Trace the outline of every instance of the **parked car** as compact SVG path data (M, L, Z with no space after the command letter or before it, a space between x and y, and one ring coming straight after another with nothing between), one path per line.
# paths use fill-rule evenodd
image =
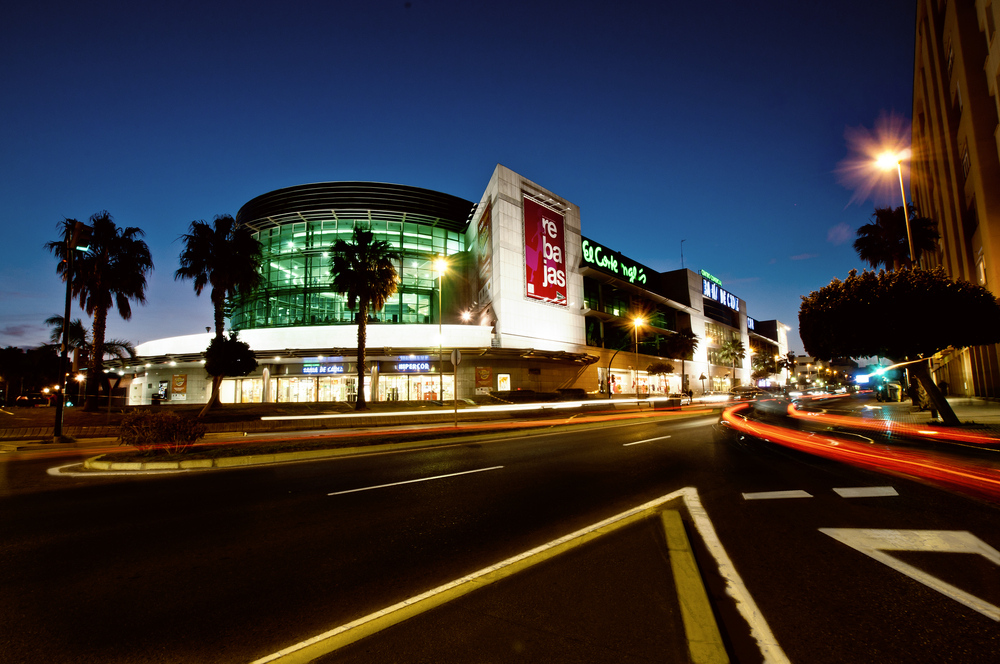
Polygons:
M15 401L15 407L46 407L52 405L53 396L42 394L19 395Z

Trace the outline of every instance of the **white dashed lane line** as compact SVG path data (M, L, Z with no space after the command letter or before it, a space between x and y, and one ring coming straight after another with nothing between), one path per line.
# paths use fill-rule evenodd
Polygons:
M326 495L331 496L340 495L357 492L396 486L433 480L453 477L470 474L495 470L502 469L503 465L491 467L428 477L414 479L392 483L365 487L329 493Z
M880 497L899 496L894 488L890 486L880 486L878 487L833 488L833 491L844 498L875 497Z
M623 446L631 446L640 444L647 443L659 440L668 439L672 437L669 435L654 438L637 441L629 443L623 444Z
M773 491L765 492L743 493L742 496L746 500L790 499L793 498L810 498L814 496L803 490L788 490L786 491Z
M857 487L837 488L831 489L843 498L884 497L899 496L893 486L876 486L874 487ZM790 499L814 497L809 493L803 490L785 490L777 491L742 493L742 497L747 500Z

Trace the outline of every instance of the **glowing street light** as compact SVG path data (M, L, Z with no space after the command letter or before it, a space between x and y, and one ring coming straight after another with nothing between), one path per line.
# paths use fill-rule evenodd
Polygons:
M883 170L887 171L895 167L898 175L903 205L903 213L906 227L911 268L915 263L915 256L910 224L909 216L901 168L901 164L904 158L908 156L906 151L898 153L885 152L878 156L875 163Z

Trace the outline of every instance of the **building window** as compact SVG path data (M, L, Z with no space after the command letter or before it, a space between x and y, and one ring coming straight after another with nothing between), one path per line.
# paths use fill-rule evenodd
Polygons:
M961 89L960 85L956 85L956 89L955 104L960 115L963 111L963 101L962 96Z
M985 268L985 261L982 248L980 249L976 258L976 272L978 285L985 287L987 286L987 282Z
M961 149L961 158L963 170L964 175L967 177L971 169L971 163L969 151L968 144L967 142L963 142Z
M952 71L954 60L954 51L953 44L949 41L947 48L947 72L950 78Z

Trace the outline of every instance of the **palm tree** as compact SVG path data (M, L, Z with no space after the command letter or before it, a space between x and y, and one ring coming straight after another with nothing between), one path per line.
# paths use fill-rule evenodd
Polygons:
M229 215L217 215L211 224L201 220L191 222L188 233L181 236L184 246L179 258L180 267L175 273L175 280L192 279L196 295L200 295L206 286L211 286L210 297L213 306L215 329L215 340L220 343L224 340L226 301L242 292L253 291L261 282L262 246L247 227L241 226ZM226 375L212 375L212 390L210 398L201 415L218 405L221 384ZM220 367L226 364L212 364Z
M217 215L211 224L201 220L191 222L188 233L181 236L184 246L179 258L180 267L175 273L175 280L192 279L196 295L200 295L206 286L211 286L210 298L213 306L216 338L220 338L224 333L226 299L254 289L261 283L262 246L247 227L238 225L231 215Z
M860 227L856 232L857 236L853 246L859 257L874 269L884 266L888 270L897 270L904 265L910 265L909 254L909 240L902 206L895 208L876 208L871 222ZM919 216L913 206L909 205L907 209L910 220L910 234L913 240L914 252L914 263L918 262L923 251L935 251L939 237L935 220Z
M89 329L85 327L80 319L75 319L70 322L68 350L77 350L85 361L89 358L92 348ZM120 339L106 339L104 343L104 359L115 359L121 368L126 367L126 360L134 360L136 356L135 348L131 341ZM62 343L62 334L63 316L55 315L45 319L45 324L53 328L50 335L51 347L59 349ZM102 376L95 379L103 383L111 384ZM76 369L76 358L74 358L74 372ZM116 382L114 388L120 383L120 377ZM108 389L109 400L111 396L111 389Z
M732 338L723 342L718 351L719 358L730 365L732 369L733 383L735 387L735 368L738 360L743 360L746 356L746 349L742 341L738 339Z
M667 349L671 356L680 359L682 363L682 392L688 390L686 370L686 361L694 352L697 348L699 343L699 337L688 328L670 336L667 343Z
M143 231L136 227L119 228L106 210L91 216L89 221L92 234L89 249L76 258L70 286L72 294L78 298L84 311L93 318L92 339L93 351L90 355L90 376L102 377L107 316L110 309L116 308L121 318L126 321L131 318L131 302L145 303L146 276L154 268L149 248L142 239ZM63 223L63 239L48 243L47 248L61 260L56 271L66 279L66 238L71 236L76 220L66 219ZM88 392L84 410L95 411L98 407L97 393L100 381L91 379L88 383Z
M70 320L69 331L69 342L67 351L77 349L83 350L89 347L89 329L84 326L81 319ZM62 345L63 331L63 316L59 315L52 315L43 322L52 328L50 336L51 345L58 347Z
M90 337L90 330L84 326L81 319L76 319L70 321L69 338L69 350L79 350L85 357L89 357L92 345ZM104 359L112 358L117 360L121 366L125 367L125 360L135 359L136 355L134 345L131 341L122 339L106 339L104 343ZM60 347L62 343L62 333L63 317L59 315L53 315L45 320L45 324L51 326L52 330L50 334L51 346Z
M332 284L334 290L347 295L348 308L353 311L357 308L356 319L358 326L357 373L358 381L356 411L365 410L364 384L366 329L369 311L377 312L383 308L387 300L396 292L398 279L395 263L399 258L386 241L376 240L369 227L359 224L354 227L351 241L337 240L332 246L330 252Z

